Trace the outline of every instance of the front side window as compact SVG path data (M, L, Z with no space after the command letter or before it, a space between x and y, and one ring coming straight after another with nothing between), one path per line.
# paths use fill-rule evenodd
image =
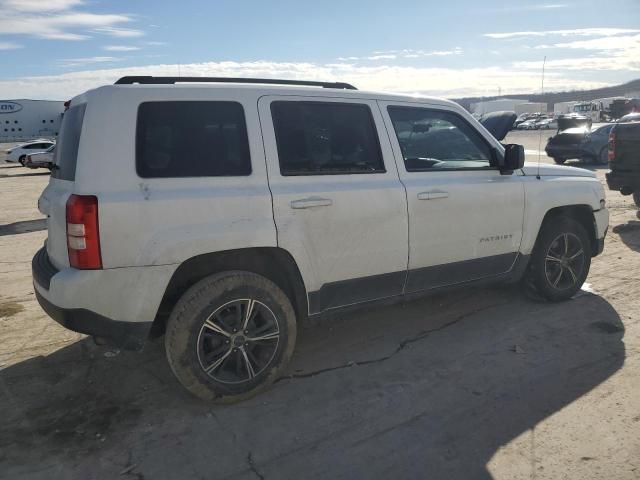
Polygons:
M285 176L294 175L315 175L381 173L385 171L379 142L370 108L363 104L320 102L276 101L271 104L271 109L276 137L281 174Z
M459 116L450 112L422 108L389 106L388 110L402 153L407 172L461 169L479 169L490 168L491 160L493 156L492 148L472 126Z
M167 101L142 103L139 108L136 136L136 168L139 176L145 178L242 176L251 175L251 164L246 125L243 107L238 102L222 101Z

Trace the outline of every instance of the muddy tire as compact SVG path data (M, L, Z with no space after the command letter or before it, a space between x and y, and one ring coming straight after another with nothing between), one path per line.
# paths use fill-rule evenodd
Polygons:
M640 190L638 190L633 193L633 199L635 204L639 209L640 207Z
M174 307L167 324L165 344L168 361L179 382L193 394L202 399L219 403L233 403L252 397L274 382L284 371L292 355L296 339L296 318L291 302L282 290L270 280L254 273L239 271L231 271L206 277L187 290Z
M591 243L587 233L582 225L574 219L564 216L559 216L548 220L543 224L531 257L529 267L523 282L525 288L533 288L540 297L550 301L561 301L571 298L582 286L588 274L591 260Z

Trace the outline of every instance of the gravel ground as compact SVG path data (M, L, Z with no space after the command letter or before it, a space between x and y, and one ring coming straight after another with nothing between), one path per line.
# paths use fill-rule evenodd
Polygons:
M204 478L263 479L299 478L570 479L640 479L640 285L640 220L630 198L607 191L611 225L603 254L595 259L585 289L572 300L561 304L538 303L525 299L516 288L468 289L397 306L339 316L302 329L289 376L257 398L234 406L210 406L189 396L174 379L165 360L162 341L154 341L141 353L119 352L94 345L91 340L60 327L43 313L33 297L29 260L46 238L45 223L34 204L49 178L43 172L0 163L0 406L3 413L0 434L0 479L147 479ZM529 159L537 158L538 132L513 132L506 140L525 144ZM604 168L596 171L604 182Z

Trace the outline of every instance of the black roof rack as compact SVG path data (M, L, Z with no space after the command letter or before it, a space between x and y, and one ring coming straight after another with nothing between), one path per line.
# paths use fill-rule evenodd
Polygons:
M353 85L341 82L331 82L309 81L296 80L274 79L248 78L210 77L171 77L149 76L125 76L115 82L116 85L131 84L163 84L188 83L234 83L257 84L290 85L311 86L326 88L341 89L358 90Z

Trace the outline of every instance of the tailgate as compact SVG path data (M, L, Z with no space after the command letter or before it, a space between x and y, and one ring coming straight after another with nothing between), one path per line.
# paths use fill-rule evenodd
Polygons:
M615 166L620 169L635 170L640 170L640 121L626 124L618 124L615 128Z

